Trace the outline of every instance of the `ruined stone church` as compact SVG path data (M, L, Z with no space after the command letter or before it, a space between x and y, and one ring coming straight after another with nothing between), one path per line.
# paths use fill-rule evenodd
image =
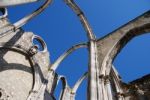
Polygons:
M15 23L10 23L8 18L7 7L11 6L15 6L28 3L40 1L41 0L0 0L0 11L3 15L0 15L0 100L56 100L54 94L55 90L57 86L58 82L62 82L63 86L60 96L60 100L75 100L76 92L78 88L84 79L88 78L87 95L87 99L90 100L150 100L150 75L142 76L144 77L131 81L133 82L126 83L122 80L119 74L113 65L113 61L117 55L128 42L135 37L140 35L145 34L150 32L150 11L147 12L130 22L124 25L115 31L109 34L102 38L98 39L93 32L84 13L74 1L75 0L65 0L65 2L74 12L80 20L82 25L85 30L87 34L88 42L78 44L73 46L64 53L53 63L51 63L49 57L49 53L47 49L47 45L41 37L32 32L27 32L21 27L26 23L39 14L51 3L51 0L43 0L44 4L36 10L30 14L21 19ZM56 70L60 64L66 57L79 48L87 48L89 55L89 62L88 71L83 74L73 87L69 86L65 77L56 73ZM41 44L43 49L41 51L38 45L32 41L37 40Z

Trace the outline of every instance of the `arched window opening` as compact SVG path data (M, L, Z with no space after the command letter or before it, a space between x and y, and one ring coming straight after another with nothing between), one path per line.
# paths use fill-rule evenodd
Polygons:
M71 87L73 87L77 80L86 72L87 72L88 68L88 53L87 49L82 49L84 48L80 49L79 49L75 51L66 58L60 65L57 69L58 70L56 70L59 75L65 75L63 76L67 77L68 83Z
M113 63L116 68L122 77L123 81L128 82L132 81L136 79L140 78L145 75L149 74L150 64L150 34L146 34L141 36L136 37L127 44L118 55L114 61L114 63Z
M56 72L60 75L65 75L63 76L67 77L68 84L72 89L76 83L82 75L86 72L87 72L88 68L88 53L87 49L79 49L77 50L67 57L60 65L57 69ZM88 85L85 85L87 81L84 81L82 84L82 86L78 87L83 89L79 89L78 94L77 92L76 97L77 99L75 100L82 100L80 99L85 100L86 98L86 86ZM63 87L59 85L61 84L59 83L57 88L55 92L55 93L59 93L57 94L55 94L57 98L59 98L59 94L61 93L60 89L61 91L60 87Z
M87 100L87 77L81 84L77 91L75 100L82 100L80 99L84 100Z
M0 10L0 16L4 15L3 14Z
M54 94L56 100L59 100L60 98L61 93L63 89L63 85L62 82L59 82L57 86L56 87Z

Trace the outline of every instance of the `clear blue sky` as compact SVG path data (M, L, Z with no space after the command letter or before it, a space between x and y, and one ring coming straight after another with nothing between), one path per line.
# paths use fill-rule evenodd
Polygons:
M48 7L49 8L25 26L23 27L27 31L31 31L39 35L46 41L50 54L51 62L54 62L65 50L69 48L73 45L82 42L87 41L86 34L83 29L77 17L63 1L64 0L56 0ZM99 38L109 33L114 30L133 19L150 9L150 0L76 0L85 13L97 37ZM115 60L114 64L118 70L122 77L125 82L128 82L132 80L140 77L150 72L150 34L148 34L133 39L122 51ZM61 64L57 70L58 73L61 74L66 75L70 86L73 86L79 77L86 71L88 66L87 61L88 63L87 53L86 49L80 49L71 55ZM9 10L9 16L11 23L16 21L33 10L41 4L39 3L35 3L31 4L21 6L13 7ZM77 94L76 100L86 100L86 81L84 81ZM57 87L57 92L61 92L60 91ZM61 84L58 85L61 87ZM58 93L55 94L58 96Z

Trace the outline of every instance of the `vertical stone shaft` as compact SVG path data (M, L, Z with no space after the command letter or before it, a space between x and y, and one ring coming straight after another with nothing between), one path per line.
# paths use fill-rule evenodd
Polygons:
M91 100L100 100L98 95L98 91L101 91L98 88L98 68L97 53L96 38L86 18L81 10L75 3L73 0L65 0L65 1L69 7L71 7L73 10L77 15L79 17L82 24L84 28L87 33L87 36L89 40L89 48L88 46L89 52L89 66L88 70L89 68L88 87L88 99Z

